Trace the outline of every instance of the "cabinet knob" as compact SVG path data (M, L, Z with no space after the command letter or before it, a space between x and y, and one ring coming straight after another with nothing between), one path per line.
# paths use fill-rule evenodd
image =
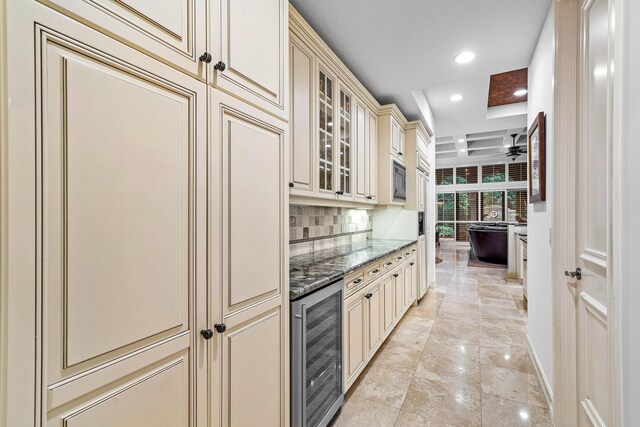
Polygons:
M400 256L396 258L398 259L399 260L400 260L404 257Z
M214 327L218 333L222 333L226 331L226 325L223 323L219 324L215 324Z
M368 293L364 295L366 297L364 298L370 299L373 295L370 293Z
M344 193L343 191L336 191L336 194L341 195L345 194Z
M226 68L226 66L224 62L223 61L219 61L218 63L214 65L214 69L220 71L224 71Z
M362 279L357 279L353 281L354 284L358 284L362 282Z
M204 339L208 340L212 338L213 336L213 331L210 329L204 329L206 330L201 330L201 332L200 332Z
M387 262L386 265L389 266L393 264L392 262Z
M365 196L367 197L365 198L370 200L374 198L371 196Z
M293 188L294 187L294 183L292 182L290 182L289 185L290 188Z
M401 156L404 154L402 152L398 152L398 155Z
M206 52L204 52L199 58L200 61L202 62L209 63L212 61L212 57L210 53Z
M395 273L394 272L393 277L398 277L399 275L399 273Z
M412 266L416 263L413 262L411 262L410 265Z
M371 272L375 274L379 272L381 270L377 269L375 269Z

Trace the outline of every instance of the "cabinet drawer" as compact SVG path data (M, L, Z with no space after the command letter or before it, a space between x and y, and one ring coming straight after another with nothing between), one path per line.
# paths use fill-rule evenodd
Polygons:
M393 261L394 261L396 265L404 263L408 258L408 255L404 255L406 254L403 252L399 252L394 255Z
M396 264L394 261L394 258L395 257L391 256L384 259L380 262L380 264L382 271L387 271L393 268Z
M368 282L378 277L379 277L383 270L379 262L377 262L367 266L365 270L366 271L365 276L367 282Z
M350 274L345 277L345 284L346 294L349 294L365 284L365 274L364 270L359 270Z

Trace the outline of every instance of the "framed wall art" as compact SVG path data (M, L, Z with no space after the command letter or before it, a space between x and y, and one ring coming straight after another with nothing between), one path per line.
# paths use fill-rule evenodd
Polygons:
M528 134L528 171L529 193L529 203L541 202L546 200L545 187L546 162L545 157L545 147L546 131L545 116L544 112L540 112L530 127Z

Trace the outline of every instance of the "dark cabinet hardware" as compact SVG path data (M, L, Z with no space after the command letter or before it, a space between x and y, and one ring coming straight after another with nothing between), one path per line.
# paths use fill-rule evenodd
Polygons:
M394 275L393 273L393 277L398 277L399 275L399 273L395 273Z
M367 197L365 198L370 200L374 198L371 196L365 196Z
M399 260L400 260L404 257L400 256L396 258L398 259Z
M404 254L406 255L404 256L409 256L410 254L410 252L408 252Z
M220 61L218 63L214 65L214 69L222 72L223 71L226 69L226 66L224 62Z
M200 332L204 339L208 340L212 338L213 336L213 331L210 329L204 329L206 330L201 330L201 332Z
M204 52L199 58L200 61L202 62L209 63L212 61L212 57L210 53L206 52Z
M389 266L393 264L392 262L387 262L386 265Z
M415 252L416 250L417 249L412 249L412 252Z
M576 278L577 280L581 280L582 275L581 268L578 268L574 271L566 271L564 272L565 276L573 278Z
M404 154L402 152L398 152L398 155L401 156Z
M364 298L370 299L373 295L370 293L368 293L364 295L366 297Z
M219 324L215 324L214 327L218 333L222 333L226 331L226 325L223 323Z
M358 284L362 282L362 279L359 278L359 279L354 280L353 283L354 284Z
M343 191L336 191L336 194L341 195L345 194L344 193Z
M411 262L410 265L412 266L416 263L413 262Z
M371 272L375 274L379 272L381 270L377 269L375 269Z
M293 188L294 187L294 183L290 182L289 185L290 188Z

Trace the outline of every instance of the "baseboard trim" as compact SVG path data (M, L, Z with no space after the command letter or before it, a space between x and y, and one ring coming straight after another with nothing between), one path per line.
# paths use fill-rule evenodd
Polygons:
M553 392L547 379L547 378L542 369L541 364L529 336L527 334L527 349L530 357L532 361L544 395L547 404L551 415L551 419L553 419L554 412L553 399Z

